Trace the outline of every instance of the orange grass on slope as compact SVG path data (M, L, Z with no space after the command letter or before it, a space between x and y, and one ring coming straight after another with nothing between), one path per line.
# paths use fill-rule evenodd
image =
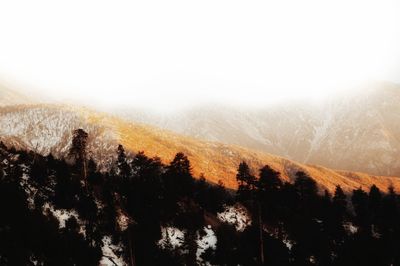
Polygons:
M283 181L293 181L296 171L303 171L307 173L317 182L321 189L326 189L332 193L338 184L346 191L350 191L359 188L367 189L374 184L385 192L391 184L398 191L400 191L400 178L394 177L374 176L362 173L339 171L326 168L321 166L307 165L302 164L277 156L265 153L254 151L237 146L224 144L215 142L203 141L174 133L166 130L162 130L158 128L137 123L128 122L118 118L112 117L106 118L106 124L111 125L118 134L119 142L128 150L136 152L143 151L149 156L159 156L165 164L171 161L177 152L182 152L186 154L190 160L193 168L193 172L195 176L205 175L206 179L215 183L220 180L229 188L235 189L237 186L235 175L238 166L241 161L247 162L253 170L254 174L258 174L258 169L267 164L281 173Z

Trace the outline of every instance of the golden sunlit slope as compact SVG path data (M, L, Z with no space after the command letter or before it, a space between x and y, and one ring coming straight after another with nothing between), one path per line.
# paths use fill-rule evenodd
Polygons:
M400 191L400 179L395 177L384 177L333 170L319 166L305 165L277 156L265 153L254 151L237 146L223 144L215 142L202 141L150 126L126 121L116 117L82 108L53 105L32 105L0 108L0 136L2 140L12 139L14 144L20 141L20 146L36 150L42 153L51 152L58 156L63 156L69 148L72 129L80 127L87 131L90 136L88 146L89 154L102 164L109 164L114 157L118 143L122 144L126 150L132 152L143 151L149 156L158 156L166 163L173 159L174 155L178 152L183 152L188 156L192 164L194 175L199 176L202 172L209 181L216 182L220 180L229 188L236 188L235 176L237 167L241 161L245 161L256 171L263 165L267 164L281 173L284 180L293 180L296 171L304 171L317 181L321 189L327 189L332 192L337 184L347 191L360 187L367 188L374 184L386 191L389 185L393 185L397 191Z
M400 179L396 177L391 177L373 176L361 173L356 173L332 170L321 166L305 165L277 156L266 153L259 152L232 145L227 145L215 142L202 141L157 128L137 123L130 123L118 118L106 116L100 118L96 115L91 119L95 124L98 119L108 125L112 126L118 135L119 141L127 149L133 151L143 150L150 156L159 156L165 162L169 162L178 151L184 152L189 158L192 164L194 175L199 176L202 172L208 180L212 182L218 182L220 179L228 188L236 188L236 181L235 177L237 168L241 161L246 161L256 173L258 169L267 164L281 173L284 180L293 180L294 176L297 171L303 171L309 174L317 181L321 188L325 188L332 192L338 184L347 191L361 187L368 188L373 184L377 185L380 189L385 190L392 184L396 189L400 190Z

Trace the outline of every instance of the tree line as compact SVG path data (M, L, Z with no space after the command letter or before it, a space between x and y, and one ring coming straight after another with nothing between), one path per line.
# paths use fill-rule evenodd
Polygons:
M56 158L50 154L43 156L32 151L22 151L0 144L0 265L99 265L100 260L109 260L110 264L121 265L112 257L103 256L104 237L109 237L114 245L120 247L115 253L128 265L400 265L400 197L391 186L386 194L373 186L366 191L360 188L346 193L338 185L332 195L327 191L321 193L315 181L303 172L298 172L293 182L283 182L279 173L267 165L254 173L244 161L238 166L237 177L238 189L234 191L225 188L222 182L211 184L203 176L195 178L192 173L190 162L183 153L177 153L172 161L165 165L158 157L149 158L143 151L129 156L120 144L116 149L116 160L108 171L99 171L95 161L88 157L87 146L88 134L80 128L74 131L69 154L64 158ZM239 230L232 221L220 219L219 215L231 206L245 209L250 221L245 227ZM216 244L199 253L199 238L205 235L205 228L211 228L216 238ZM178 246L167 236L163 238L164 228L175 228L185 233ZM60 210L69 214L63 221L58 214Z

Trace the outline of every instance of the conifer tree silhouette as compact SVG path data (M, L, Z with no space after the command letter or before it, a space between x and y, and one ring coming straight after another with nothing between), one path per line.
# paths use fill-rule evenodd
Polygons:
M102 255L102 240L106 237L122 248L115 255L123 255L125 262L131 265L280 265L326 265L330 266L363 265L400 265L400 199L393 186L386 193L376 186L372 186L367 192L360 188L351 192L345 191L338 185L333 192L333 196L304 172L297 172L294 182L283 182L278 172L266 165L259 170L259 177L252 175L252 169L245 163L239 164L237 176L239 191L228 190L221 184L209 183L204 175L194 179L189 159L182 153L178 153L170 164L164 165L158 157L148 158L143 151L130 156L121 145L116 151L117 160L108 168L100 172L94 159L87 160L86 150L88 135L78 130L74 136L70 154L75 158L76 164L51 155L43 156L34 151L26 152L0 144L0 244L0 265L98 265ZM162 240L162 231L172 227L183 231L182 245L176 247L168 238L169 247L165 249L157 243ZM226 210L237 212L239 207L251 221L238 231L230 221L219 216ZM198 258L199 247L198 238L203 236L205 227L214 231L217 240L215 249L210 247ZM69 218L60 221L57 212L67 214ZM90 185L82 186L81 180L85 175ZM86 175L83 171L83 161L86 161ZM131 223L123 223L124 218L128 218Z
M87 147L88 133L87 133L82 129L77 129L73 131L73 135L72 144L69 152L73 157L76 161L76 163L81 169L81 175L86 188L87 188L87 153L86 149Z
M252 200L254 195L255 190L256 180L255 176L251 174L251 170L246 162L241 162L239 165L237 172L236 178L238 183L238 188L237 193L238 199L246 201L247 200Z

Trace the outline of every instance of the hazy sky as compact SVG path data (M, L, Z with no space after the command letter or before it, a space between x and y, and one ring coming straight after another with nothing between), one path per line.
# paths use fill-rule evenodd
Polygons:
M369 0L302 1L268 0L260 1L208 0L196 1L70 1L13 1L0 1L0 80L17 83L30 90L37 90L61 99L87 99L92 103L112 104L153 105L161 108L195 102L213 100L235 103L261 103L285 97L319 97L362 81L375 80L400 81L400 1Z

